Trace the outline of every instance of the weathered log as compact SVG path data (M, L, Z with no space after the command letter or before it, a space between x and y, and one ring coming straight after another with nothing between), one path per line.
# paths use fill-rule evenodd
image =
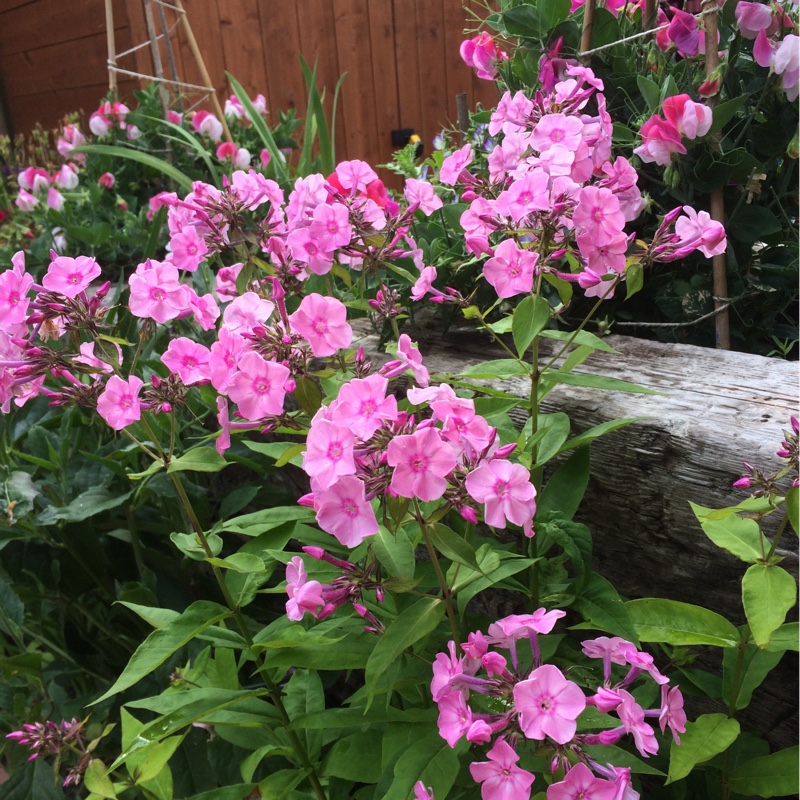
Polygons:
M740 582L747 565L714 545L704 534L690 509L689 501L711 508L735 505L747 495L731 486L742 473L744 459L769 472L782 466L775 453L789 424L789 416L798 414L798 364L742 353L655 342L612 335L605 339L619 354L595 353L574 371L627 380L664 394L647 395L560 385L546 396L543 412L564 411L570 416L574 434L614 418L646 417L593 442L590 484L577 519L589 525L594 537L594 567L626 597L663 597L700 604L724 615L736 624L743 624ZM430 373L458 373L475 364L505 355L484 335L460 330L444 335L431 335L420 347ZM780 669L777 684L770 683L750 708L758 708L758 727L779 745L796 741L796 666ZM797 575L796 537L786 534L780 551L783 566ZM529 380L491 381L491 386L528 398ZM376 339L362 330L361 342L374 361L381 361ZM543 357L554 351L543 342Z

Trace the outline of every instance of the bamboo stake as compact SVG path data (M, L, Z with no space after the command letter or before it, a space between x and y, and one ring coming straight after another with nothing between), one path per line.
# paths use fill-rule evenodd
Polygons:
M586 0L584 7L583 27L580 45L580 54L581 61L585 64L589 63L590 58L587 54L591 47L596 0Z
M178 82L178 74L171 41L170 31L167 25L163 4L160 2L156 2L159 24L163 35L166 53L171 75L176 92L176 97L179 110L183 113L183 100L180 94L177 90Z
M657 17L657 4L656 0L645 0L644 8L643 23L644 30L651 30L656 27Z
M115 70L117 64L116 59L115 40L113 10L112 0L105 0L105 10L107 39L108 61L109 83L109 89L116 98L118 91L117 74Z
M730 321L728 309L726 305L728 294L726 255L722 253L713 257L712 262L713 288L715 309L719 312L715 315L716 332L716 344L718 349L730 350ZM719 65L717 34L718 30L718 13L704 13L703 18L705 41L705 71L707 79L713 74ZM724 199L722 186L712 191L710 199L710 217L724 225ZM708 12L717 6L716 0L703 0L703 11ZM708 99L708 105L713 108L719 100L718 93Z
M460 93L455 96L456 104L458 125L461 136L461 143L464 144L469 128L469 113L467 93Z
M181 0L175 0L175 6L180 14L182 26L187 37L187 41L200 71L201 77L211 94L211 99L216 113L222 124L225 137L228 142L234 142L221 106L212 82L209 75L189 22Z

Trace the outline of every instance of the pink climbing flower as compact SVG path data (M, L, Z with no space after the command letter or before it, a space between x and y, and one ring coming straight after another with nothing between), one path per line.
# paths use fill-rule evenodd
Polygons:
M209 376L209 365L210 350L201 344L185 337L170 340L168 347L162 357L162 361L169 370L178 375L183 383L187 386L208 380Z
M303 298L298 309L288 317L292 328L304 337L309 343L315 357L333 356L338 350L348 347L352 340L352 329L347 322L347 310L343 303L335 298L322 296L318 294L309 294Z
M285 394L285 385L290 375L288 368L281 364L266 360L256 352L248 351L240 358L238 364L239 371L233 376L228 388L228 397L238 405L240 414L247 420L257 420L269 415L276 415L282 413Z
M378 524L374 511L365 498L365 484L357 477L350 475L338 477L335 483L328 488L314 492L314 501L318 523L322 529L336 537L342 545L353 548L358 546L365 538L378 533Z
M67 297L74 298L88 287L93 279L101 275L101 268L94 259L86 256L79 256L75 258L59 256L51 250L51 262L46 274L42 280L43 286L49 291L60 293Z
M426 787L422 781L418 781L414 786L414 791L415 795L414 800L435 800L432 788Z
M658 116L654 115L643 124L640 130L642 144L634 148L634 152L646 163L654 162L665 167L670 165L673 153L684 154L688 151L682 143L680 133L674 125Z
M505 529L507 520L522 527L528 536L533 536L532 521L536 511L535 489L530 480L530 473L523 466L500 459L494 459L490 461L484 461L467 476L465 484L469 495L478 502L485 504L484 518L487 524L496 528Z
M115 176L111 173L105 171L98 179L98 185L103 188L110 190L114 186L116 181Z
M616 800L617 794L617 788L616 784L598 777L583 763L578 763L569 769L564 780L550 785L547 789L547 800Z
M306 610L315 617L317 609L325 603L322 594L322 585L317 581L313 580L309 581L305 569L303 561L299 556L294 556L286 567L287 591L289 599L286 603L287 618L296 622L302 619Z
M457 450L442 439L436 428L429 427L409 435L398 436L390 442L387 451L388 464L395 468L390 486L399 496L429 501L441 498L447 486L446 476L455 468L457 461Z
M489 761L485 762L475 762L470 765L470 772L474 780L481 783L481 794L482 800L530 800L530 788L534 781L534 775L518 767L517 763L519 757L512 747L504 740L499 739L487 754Z
M700 32L697 19L694 15L677 8L671 7L672 19L667 30L667 36L674 44L679 55L686 57L696 56L700 50Z
M526 737L537 740L544 740L548 735L559 744L565 744L573 738L577 727L576 720L587 704L585 695L578 685L566 679L558 668L553 665L546 664L534 670L528 679L515 685L513 692L515 706L519 714L519 722L521 730Z
M686 93L665 98L662 108L666 120L676 128L681 135L691 140L708 133L713 120L711 108L701 103L695 103Z
M464 62L470 67L475 69L477 77L486 80L494 80L498 74L497 63L508 59L508 54L498 49L493 39L485 30L472 39L463 41L460 47L460 54Z
M192 128L203 136L209 136L214 142L218 141L222 138L223 130L223 125L214 115L207 111L203 110L197 112L193 115L192 122Z
M329 489L341 476L354 475L356 471L353 453L354 433L347 427L338 425L318 415L313 421L307 437L307 444L303 459L303 468L308 475L317 481L321 489Z
M120 430L140 419L141 413L139 395L144 382L134 374L126 381L116 375L109 378L104 390L97 399L97 410L101 417L115 430Z

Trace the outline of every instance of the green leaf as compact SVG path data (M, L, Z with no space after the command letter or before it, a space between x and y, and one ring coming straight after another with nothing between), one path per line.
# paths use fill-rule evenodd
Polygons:
M145 470L135 473L128 473L128 478L135 481L142 480L155 474L164 469L164 462L160 461L153 461Z
M732 99L718 105L712 109L712 124L708 133L713 134L721 130L733 117L737 112L746 102L748 98L748 94L740 94Z
M218 453L214 447L199 447L188 451L183 455L171 461L166 469L168 474L180 471L188 471L216 473L228 466L226 459Z
M787 491L785 500L786 506L786 511L789 517L789 521L796 534L800 535L800 488L796 487L792 487Z
M313 118L315 124L314 126L318 140L319 156L323 173L327 175L334 171L335 165L335 154L333 140L325 114L322 102L322 98L316 86L317 62L315 61L313 73L309 70L308 64L301 53L299 56L304 77L309 95L307 114L307 124L309 118ZM340 78L335 90L334 107L334 115L335 117L336 99L345 75L343 74ZM304 136L304 153L307 142ZM308 144L313 144L313 136ZM335 120L331 120L331 124L334 124Z
M60 508L52 506L44 510L36 519L38 525L51 525L60 520L68 522L79 522L99 513L122 505L131 495L132 491L125 492L120 494L111 492L104 486L97 486L89 489L78 496L67 505Z
M619 352L613 348L602 339L588 331L582 330L576 333L565 331L547 329L540 332L540 336L546 338L564 342L569 341L574 345L579 346L587 346L608 353L616 354Z
M797 622L790 622L779 626L773 633L769 643L765 649L769 651L777 651L782 652L789 650L796 652L800 649L800 624Z
M256 442L245 439L243 442L250 450L267 456L276 460L276 466L282 466L289 462L295 466L302 466L302 458L301 456L305 449L305 443L279 442Z
M201 600L195 602L176 618L162 628L154 631L140 644L121 674L112 687L90 705L94 705L132 686L163 663L175 652L208 627L232 615L229 610L213 602Z
M551 31L558 25L570 17L570 4L569 0L537 0L536 8L539 13L540 21L543 32Z
M207 553L196 533L190 533L174 532L170 534L170 538L174 545L185 555L194 560L199 561L205 561L208 557ZM213 556L217 556L221 552L223 544L222 538L217 534L209 532L206 536L206 541Z
M378 782L381 776L381 753L382 737L376 735L374 731L361 731L342 738L337 738L326 758L323 767L323 774L361 783L373 784ZM364 714L359 714L359 720L364 721Z
M260 557L254 554L243 552L239 552L222 559L218 558L214 558L208 559L208 562L221 568L227 569L246 574L259 573L265 570L264 560Z
M192 180L184 173L165 161L152 155L133 148L99 144L85 144L73 150L74 153L81 153L98 155L131 160L143 164L161 172L176 183L186 194L192 190Z
M534 6L526 4L507 9L501 13L501 20L506 32L512 36L533 39L541 39L542 31L538 10Z
M641 386L624 380L585 373L564 373L548 370L542 377L542 382L549 384L563 384L630 393L659 395L664 393Z
M312 378L301 375L296 378L296 387L293 396L300 407L312 418L322 405L322 391L319 384Z
M576 610L593 626L617 636L625 638L638 646L639 642L637 635L638 631L627 608L630 604L623 603L613 586L604 578L597 574L592 574L583 590L574 603Z
M669 775L667 785L688 776L696 764L702 763L725 751L736 739L740 731L739 722L720 713L699 716L694 722L686 722L686 732L680 735L681 742L679 746L672 742L670 750Z
M702 513L705 509L690 502L693 511L700 521L702 529L713 543L745 562L754 563L763 558L769 547L769 543L761 532L758 524L751 518L744 518L732 513L722 519L702 519Z
M789 796L796 797L800 792L798 784L798 760L800 753L798 747L794 746L769 755L753 759L737 766L729 777L728 781L731 791L744 796L756 795L763 798Z
M777 233L782 230L781 222L775 214L766 207L742 204L735 216L726 223L726 229L734 239L744 242L756 242L771 234Z
M284 690L284 703L290 719L295 719L309 714L323 712L325 708L325 699L323 685L318 673L314 670L300 669L295 671ZM319 758L323 743L323 732L311 729L298 731L298 734L310 759L314 764Z
M535 466L542 466L557 454L561 449L570 432L570 421L568 415L562 412L557 412L546 415L539 415L538 422L537 438L533 440L537 442Z
M651 114L655 114L660 110L661 104L660 90L658 84L643 75L637 75L637 85L640 93L647 104L648 110Z
M84 782L88 790L100 797L115 800L117 796L113 783L107 774L106 767L100 759L94 758L90 760L84 776Z
M639 292L643 288L644 282L644 272L643 267L639 264L631 264L625 271L626 297L628 299Z
M500 359L483 362L470 367L458 376L489 380L506 378L529 374L528 366L520 361L512 359Z
M517 351L520 357L524 355L533 340L549 321L552 313L549 303L542 297L533 297L528 294L519 304L514 311L512 325L512 334Z
M388 668L406 649L426 636L437 627L445 612L444 603L438 598L423 597L401 613L386 629L378 641L367 662L365 677L366 686L371 695L374 691L378 680Z
M477 562L474 548L456 532L440 523L428 526L428 532L434 546L442 555L454 562L459 563L479 572L481 571Z
M572 519L576 512L583 498L589 480L590 464L590 447L586 445L579 448L554 472L540 493L537 499L537 513L558 512L567 519Z
M381 564L392 577L413 577L415 569L415 563L414 546L403 528L398 528L397 532L393 533L383 525L379 525L379 532L369 539L370 545Z
M797 597L797 588L794 578L782 568L776 565L754 564L746 572L742 580L742 596L745 614L755 641L758 646L763 648L768 644L773 633L784 621L786 614L795 604Z
M637 417L635 418L627 418L612 420L595 426L580 434L574 438L568 441L559 449L557 454L563 453L573 448L580 447L608 433L626 426L635 422L640 421L647 417Z
M776 666L783 656L783 651L772 651L762 650L751 644L741 645L736 648L726 648L723 652L723 699L727 705L739 710L749 705L753 691L760 685L771 670ZM735 699L733 695L735 688L734 681L738 678L739 687ZM741 646L745 646L744 652L740 657L740 650Z
M719 614L699 606L666 599L651 598L628 601L625 605L641 642L660 642L678 646L699 645L709 645L721 647L735 647L740 641L740 637L735 626Z
M385 794L382 794L382 800L406 800L411 795L415 782L420 781L427 787L431 787L435 797L446 797L458 775L460 764L456 751L434 734L410 742L409 746L404 749L394 765L392 782Z

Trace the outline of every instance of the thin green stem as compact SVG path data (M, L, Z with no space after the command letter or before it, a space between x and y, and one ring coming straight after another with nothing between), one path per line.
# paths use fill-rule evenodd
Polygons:
M774 554L789 521L789 515L786 513L779 526L769 550L764 559L767 564Z
M162 459L141 442L124 427L121 432L151 458L155 461L161 461Z
M460 637L457 624L455 618L450 589L441 568L436 551L432 544L425 520L416 498L413 499L415 515L421 529L431 561L434 567L442 592L448 618L456 647L460 648Z
M741 640L738 646L737 658L734 667L731 684L731 695L728 703L727 716L731 719L735 717L737 703L743 678L744 660L750 637L750 627L745 624ZM730 793L730 787L728 779L728 751L726 750L722 755L721 776L721 800L728 800Z
M133 504L126 504L126 515L134 557L140 581L144 582L145 568L142 550L141 543L135 519L135 510Z

